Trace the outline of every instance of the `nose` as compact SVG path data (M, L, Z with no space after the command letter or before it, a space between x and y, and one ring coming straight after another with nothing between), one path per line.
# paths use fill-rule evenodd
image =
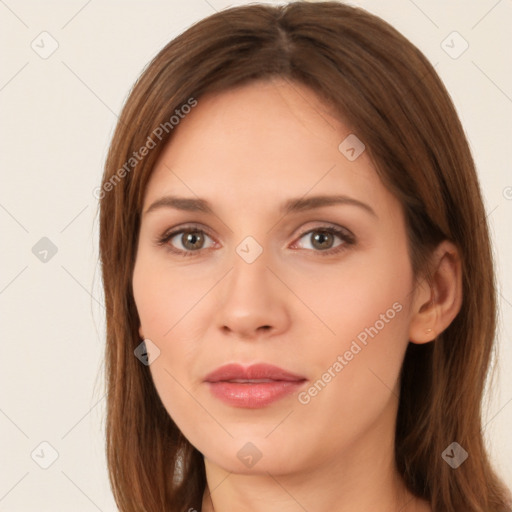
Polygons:
M252 340L274 336L287 330L290 323L290 312L287 306L289 295L288 290L276 276L275 271L268 268L266 259L263 254L254 262L248 263L237 255L232 269L223 281L220 291L216 322L223 334L236 338L240 338Z

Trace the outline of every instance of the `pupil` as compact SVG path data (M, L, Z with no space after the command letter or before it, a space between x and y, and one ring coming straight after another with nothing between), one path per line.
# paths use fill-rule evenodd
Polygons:
M329 247L332 238L332 234L327 232L316 232L318 233L314 235L313 240L313 245L316 246L321 249L325 249Z
M197 232L193 233L188 233L185 235L185 239L184 246L191 249L195 249L197 248L196 244L202 240L202 235L197 234Z

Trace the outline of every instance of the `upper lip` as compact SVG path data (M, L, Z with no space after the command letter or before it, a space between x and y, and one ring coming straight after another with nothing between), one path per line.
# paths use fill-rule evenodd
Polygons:
M306 380L305 377L292 373L273 365L263 363L248 366L244 366L240 364L228 364L220 367L207 375L204 380L211 383L225 381L253 381L257 380L262 381L301 381Z

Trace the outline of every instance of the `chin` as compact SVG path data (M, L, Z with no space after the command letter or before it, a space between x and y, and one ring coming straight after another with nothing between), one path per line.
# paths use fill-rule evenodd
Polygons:
M282 439L274 439L249 435L232 439L227 443L205 446L202 452L207 460L230 473L248 475L266 475L271 474L275 476L282 474L288 474L303 471L308 464L307 453L302 452L298 455L297 450L298 443L289 439L287 444L283 443Z

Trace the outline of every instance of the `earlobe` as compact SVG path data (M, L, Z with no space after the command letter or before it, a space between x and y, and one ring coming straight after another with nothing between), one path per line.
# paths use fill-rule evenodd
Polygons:
M142 330L142 326L139 326L139 330L138 330L140 338L143 340L145 339L145 335L144 337Z
M434 271L429 282L425 279L420 283L415 291L413 302L412 316L409 331L409 340L414 343L420 344L432 341L449 326L458 313L462 303L462 270L459 252L454 244L446 240L437 247L432 256L432 267Z

